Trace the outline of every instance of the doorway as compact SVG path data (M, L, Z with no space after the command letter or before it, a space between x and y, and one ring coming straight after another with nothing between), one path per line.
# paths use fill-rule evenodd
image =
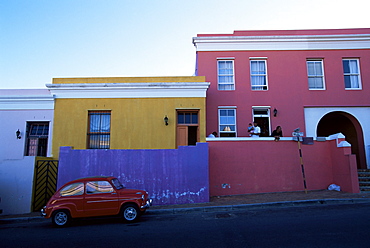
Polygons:
M364 145L363 132L361 127L357 119L353 116L349 114L344 112L337 111L329 113L322 117L318 124L317 129L317 136L327 137L327 136L338 133L342 133L345 137L346 141L351 144L351 152L356 155L357 167L359 169L367 169L366 162L365 149Z
M253 121L256 122L261 129L261 132L260 137L269 137L270 133L270 124L269 112L270 112L268 108L253 108Z
M191 110L185 111L186 110L182 110L177 112L177 146L195 146L197 142L199 142L199 123L198 111Z

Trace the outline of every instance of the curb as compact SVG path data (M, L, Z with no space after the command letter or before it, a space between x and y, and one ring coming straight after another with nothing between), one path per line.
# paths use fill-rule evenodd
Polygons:
M246 204L231 205L211 206L202 207L184 208L161 209L157 210L150 210L150 214L183 214L201 212L206 212L229 211L237 210L260 209L265 209L275 207L298 207L303 206L324 205L347 204L353 204L370 203L370 199L353 198L349 199L321 199L307 200L295 201L273 202L266 203Z
M324 205L347 204L353 204L370 203L370 199L354 198L349 199L320 199L308 200L294 201L272 202L265 203L247 204L229 205L211 206L199 207L183 208L161 209L147 211L149 215L181 214L209 212L229 211L240 210L265 209L275 207L273 208L296 207L305 206ZM0 219L0 224L21 223L28 223L50 221L40 216L34 216L32 217L19 217Z

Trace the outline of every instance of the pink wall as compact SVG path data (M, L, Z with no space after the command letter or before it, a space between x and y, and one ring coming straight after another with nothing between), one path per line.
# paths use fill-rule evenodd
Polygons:
M288 135L292 130L298 127L305 133L304 118L304 107L313 106L332 106L336 107L347 106L368 106L368 97L370 93L370 87L366 87L366 82L370 82L370 74L366 73L366 68L370 68L370 50L324 50L314 51L233 51L197 52L197 59L198 68L197 75L206 76L206 81L211 82L207 95L207 134L217 130L218 120L218 106L237 106L237 125L239 137L247 136L246 130L248 123L252 121L252 106L271 106L271 109L278 108L278 117L271 117L271 128L281 125ZM250 86L250 68L249 57L267 57L268 91L251 91ZM217 58L234 57L235 91L217 91ZM360 65L362 85L362 90L345 90L342 63L343 57L354 58L360 58ZM326 90L308 90L308 84L306 62L306 58L322 58L324 62L324 69Z
M210 187L210 196L273 192L300 191L304 190L298 146L297 142L291 141L265 141L251 140L249 141L209 141ZM348 148L337 148L335 139L334 141L314 142L314 145L301 145L303 161L305 170L306 180L308 190L315 190L326 189L330 184L334 183L342 187L342 191L358 193L359 189L358 180L356 172L356 160L354 155L348 154Z

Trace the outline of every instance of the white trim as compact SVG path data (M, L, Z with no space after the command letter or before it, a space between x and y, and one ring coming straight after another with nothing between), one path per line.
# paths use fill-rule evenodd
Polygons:
M3 110L31 110L54 109L54 99L52 95L5 95L0 96L0 109Z
M343 34L341 35L293 35L289 36L285 35L281 36L220 36L198 37L193 37L193 43L196 48L196 51L230 51L253 50L327 50L350 49L370 49L370 34Z
M57 99L64 98L157 98L188 97L206 97L206 92L210 84L207 82L173 82L169 83L165 82L161 83L97 83L75 84L47 84L46 86Z
M235 57L218 57L215 59L220 60L235 60Z
M252 106L253 110L254 108L259 109L257 108L262 109L267 109L267 108L271 109L271 106Z
M229 108L235 109L238 107L236 106L218 106L219 109L231 109Z

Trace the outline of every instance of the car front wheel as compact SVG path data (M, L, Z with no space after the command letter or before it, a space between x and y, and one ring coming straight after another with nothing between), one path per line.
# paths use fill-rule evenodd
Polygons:
M134 204L127 204L129 205L125 205L122 210L122 216L124 221L129 222L133 222L137 220L140 214L138 207Z
M68 225L70 223L71 219L69 212L65 210L60 210L55 212L52 217L52 223L57 227L64 227Z

